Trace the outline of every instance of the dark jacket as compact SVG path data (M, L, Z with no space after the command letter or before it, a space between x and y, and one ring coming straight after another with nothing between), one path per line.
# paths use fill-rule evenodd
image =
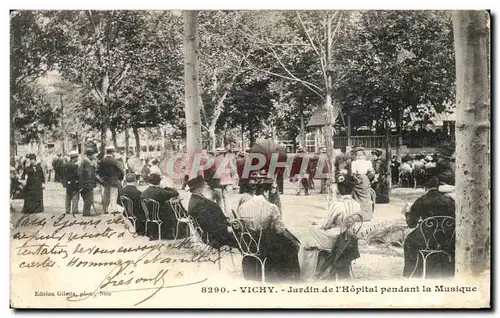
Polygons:
M202 240L213 247L218 248L225 245L233 247L237 247L237 243L231 233L227 232L230 225L226 217L219 206L214 202L198 194L192 194L192 195L189 201L188 212L192 217L196 219L203 231L202 235ZM208 242L207 239L207 234L208 236Z
M160 206L160 218L163 222L171 224L176 220L173 212L170 205L169 200L174 197L176 197L180 194L175 189L166 187L167 188L162 188L159 186L150 186L140 194L140 198L143 199L148 198L153 199L159 202Z
M124 177L124 172L121 164L118 160L111 156L105 156L99 163L98 173L102 180L104 186L119 187Z
M429 217L438 216L446 216L455 217L455 201L450 197L440 192L436 189L431 189L425 194L416 200L411 207L409 212L406 215L407 223L410 228L415 227L418 223L419 220L423 220Z
M78 177L78 165L74 162L69 161L69 162L64 165L63 174L63 179L62 183L67 192L76 192L79 190Z
M121 207L122 205L121 199L120 201L121 196L125 196L132 200L133 202L133 212L136 217L143 222L146 218L141 204L141 191L136 188L135 186L127 185L126 186L120 189L119 188L119 193L117 202Z
M83 158L78 170L79 183L79 187L81 188L83 192L88 192L93 190L96 186L96 182L97 182L95 169L93 165L89 159L87 158Z
M25 191L36 190L41 190L42 186L45 182L45 178L43 172L43 170L40 164L37 164L33 166L28 166L25 168L21 177L24 180L26 177L26 184L24 188Z

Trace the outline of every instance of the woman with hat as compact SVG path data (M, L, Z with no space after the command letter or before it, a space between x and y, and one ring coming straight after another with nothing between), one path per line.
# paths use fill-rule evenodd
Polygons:
M262 258L266 258L265 271L266 280L279 282L284 281L296 281L300 279L300 268L298 260L298 253L300 246L300 242L286 227L282 221L279 209L276 205L268 201L265 195L269 188L270 184L268 174L254 173L250 176L247 191L238 204L237 216L242 219L250 219L259 224L262 229L262 237L260 243L260 253ZM260 276L260 264L255 259L247 257L243 260L242 265L245 279L258 280Z
M44 211L43 198L43 191L45 180L43 170L40 164L37 164L37 159L35 154L28 155L29 163L24 170L21 177L22 180L25 180L24 185L24 203L23 207L22 212L30 214L33 213L39 213Z
M387 165L386 161L382 157L382 153L383 153L381 149L376 149L371 152L375 159L372 160L372 164L375 174L374 179L372 182L372 187L375 191L376 195L376 203L389 203L389 185Z
M372 219L374 211L375 199L375 191L371 188L370 179L374 177L374 172L371 161L367 161L363 151L358 151L356 160L352 162L351 167L351 175L357 179L353 192L353 197L361 206L361 212L364 221L368 221Z
M337 178L338 191L340 195L329 207L329 214L327 218L319 224L313 221L308 235L301 247L299 255L300 257L301 277L306 279L315 277L318 266L325 261L327 255L331 250L335 244L335 242L341 232L341 229L348 217L361 214L361 207L359 203L352 198L352 194L354 187L357 182L356 178L349 175L338 175Z

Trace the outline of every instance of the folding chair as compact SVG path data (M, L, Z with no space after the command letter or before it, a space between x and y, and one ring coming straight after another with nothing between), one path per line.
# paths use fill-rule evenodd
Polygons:
M134 230L134 233L136 230L136 224L137 218L134 213L134 205L133 201L129 198L125 196L120 196L120 200L124 209L123 208L122 217L123 217L131 222L133 226Z
M200 230L202 231L201 228L197 229L197 226L195 225L195 221L192 217L187 214L187 212L181 204L182 198L178 197L173 197L175 198L171 198L169 202L177 220L176 232L174 234L174 240L176 241L178 236L180 224L185 224L188 226L190 237L195 239L197 241L201 241L201 237L198 237L199 233L198 230Z
M418 262L421 256L423 264L423 269L422 278L426 279L427 269L427 261L429 256L437 254L445 254L448 258L450 264L453 260L454 249L451 245L455 238L455 220L453 217L445 216L435 216L424 219L418 226L425 243L425 248L420 250L418 256L413 272L408 276L412 278L418 267Z
M260 254L260 247L262 236L262 227L258 223L251 219L246 219L240 218L229 221L230 223L235 240L236 240L243 258L248 257L256 259L260 263L261 267L261 278L262 282L265 282L265 264L268 257L262 258Z
M163 223L159 217L159 212L160 206L159 202L153 199L147 198L141 200L141 203L146 217L145 232L147 234L148 223L153 223L157 224L158 230L159 240L161 240L161 227L162 223Z

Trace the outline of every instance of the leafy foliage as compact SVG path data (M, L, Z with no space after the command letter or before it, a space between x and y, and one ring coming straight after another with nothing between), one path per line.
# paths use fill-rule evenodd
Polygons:
M336 55L336 60L343 64L353 66L347 78L337 90L337 96L349 113L354 114L358 125L369 125L373 119L381 122L391 119L398 123L401 112L405 109L424 114L417 106L426 105L440 111L444 110L444 105L454 100L454 61L451 19L448 12L412 11L369 11L362 13L359 19L359 26L355 37Z

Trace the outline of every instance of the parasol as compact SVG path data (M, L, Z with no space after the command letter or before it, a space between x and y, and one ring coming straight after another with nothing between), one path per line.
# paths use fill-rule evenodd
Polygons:
M261 154L265 156L266 162L263 168L260 168L269 171L269 166L271 161L272 155L276 153L278 157L277 158L277 162L281 162L283 163L287 161L287 155L285 150L280 144L269 138L257 143L252 147L251 147L248 153ZM244 164L244 161L240 161L239 164ZM257 160L255 158L255 165ZM278 171L278 169L275 170ZM284 169L279 169L282 170Z

